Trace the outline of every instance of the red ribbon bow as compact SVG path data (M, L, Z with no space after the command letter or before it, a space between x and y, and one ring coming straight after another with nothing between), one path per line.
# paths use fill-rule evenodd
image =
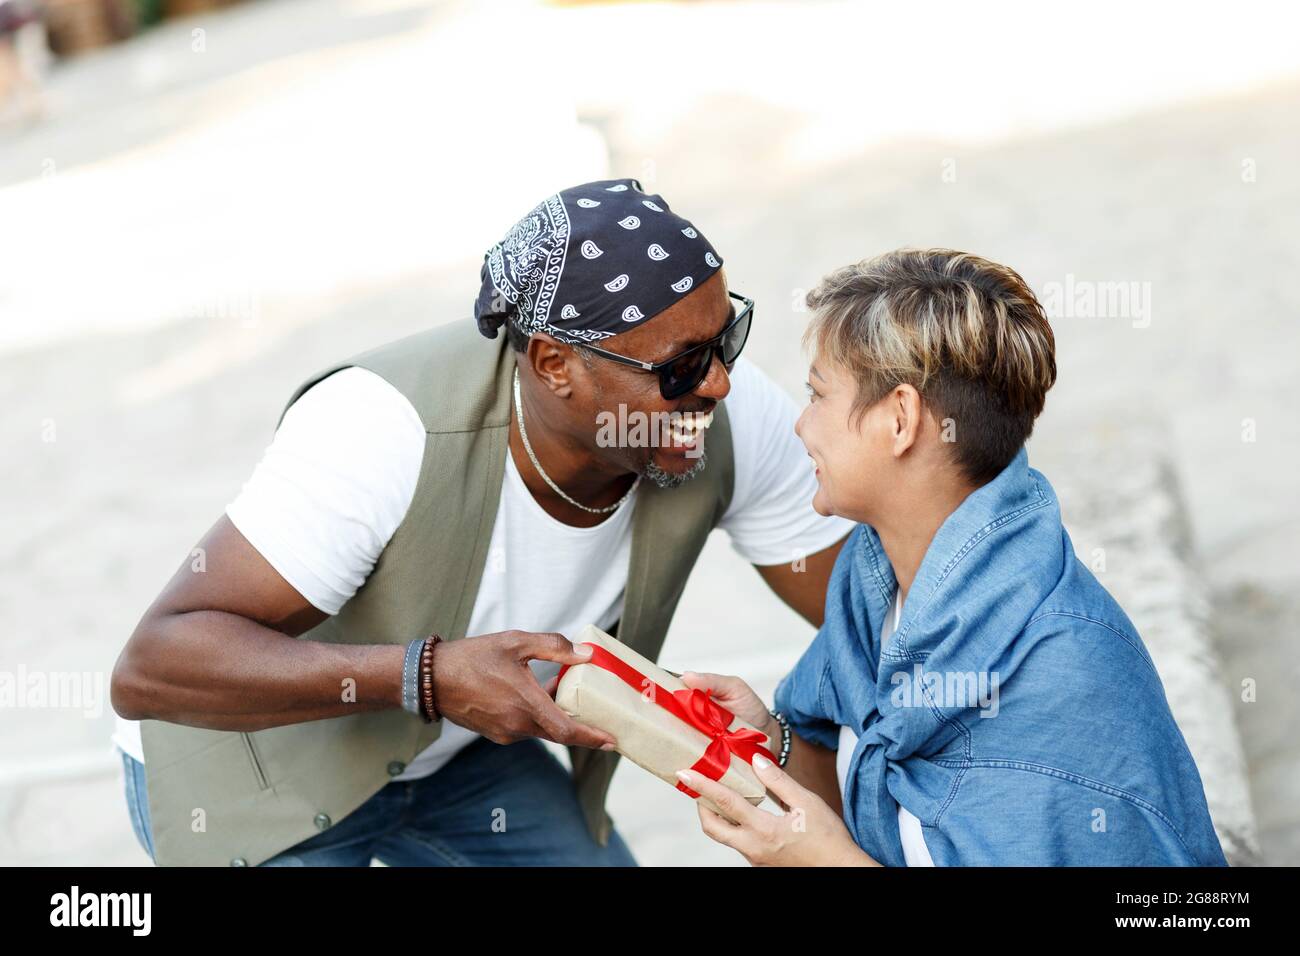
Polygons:
M761 732L745 727L730 730L729 726L735 718L733 714L711 699L705 691L689 688L670 692L601 646L590 642L584 642L593 649L590 663L613 674L641 693L652 688L651 697L654 702L711 739L701 758L690 768L715 781L720 779L730 765L731 755L735 754L751 764L754 755L760 753L775 763L777 758L761 743L767 739ZM694 799L700 795L679 781L676 788ZM561 668L559 677L563 678L570 665Z

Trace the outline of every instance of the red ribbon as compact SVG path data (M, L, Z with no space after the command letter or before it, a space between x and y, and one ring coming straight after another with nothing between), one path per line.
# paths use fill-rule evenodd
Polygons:
M733 731L728 728L736 716L711 699L705 691L689 688L670 692L601 646L590 642L584 642L593 649L590 663L613 674L640 692L653 687L652 698L660 706L711 739L703 755L690 769L717 782L730 766L731 755L735 754L750 764L755 754L760 753L775 763L777 758L760 743L768 738L760 732L743 726ZM676 788L693 798L700 795L679 781ZM558 674L561 679L570 667L582 665L565 665Z

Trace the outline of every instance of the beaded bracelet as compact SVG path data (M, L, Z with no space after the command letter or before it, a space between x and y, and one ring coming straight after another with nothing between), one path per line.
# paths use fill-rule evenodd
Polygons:
M788 759L791 747L791 729L787 718L781 713L773 709L769 709L769 714L778 721L781 728L781 748L778 760L778 765L784 767Z
M420 675L422 710L422 715L427 723L432 723L441 719L441 715L436 706L434 699L434 673L433 666L434 648L436 644L443 640L439 635L433 634L425 640L421 655L420 666Z

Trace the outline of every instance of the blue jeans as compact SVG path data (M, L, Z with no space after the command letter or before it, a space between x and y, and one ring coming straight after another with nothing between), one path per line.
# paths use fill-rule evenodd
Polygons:
M260 864L264 866L369 866L373 857L391 866L461 866L490 865L633 866L638 865L617 830L612 831L607 847L600 847L590 835L579 807L570 772L538 740L530 739L505 746L479 737L433 775L409 782L390 782L340 822ZM153 858L144 764L123 753L126 798L134 831L145 851Z

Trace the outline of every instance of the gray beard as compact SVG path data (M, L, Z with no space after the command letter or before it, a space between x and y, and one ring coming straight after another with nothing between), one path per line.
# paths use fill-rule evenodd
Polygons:
M648 462L642 473L643 477L647 478L660 488L673 488L681 485L695 477L704 469L707 458L707 450L703 450L694 464L688 471L678 474L673 474L666 472L652 461Z

